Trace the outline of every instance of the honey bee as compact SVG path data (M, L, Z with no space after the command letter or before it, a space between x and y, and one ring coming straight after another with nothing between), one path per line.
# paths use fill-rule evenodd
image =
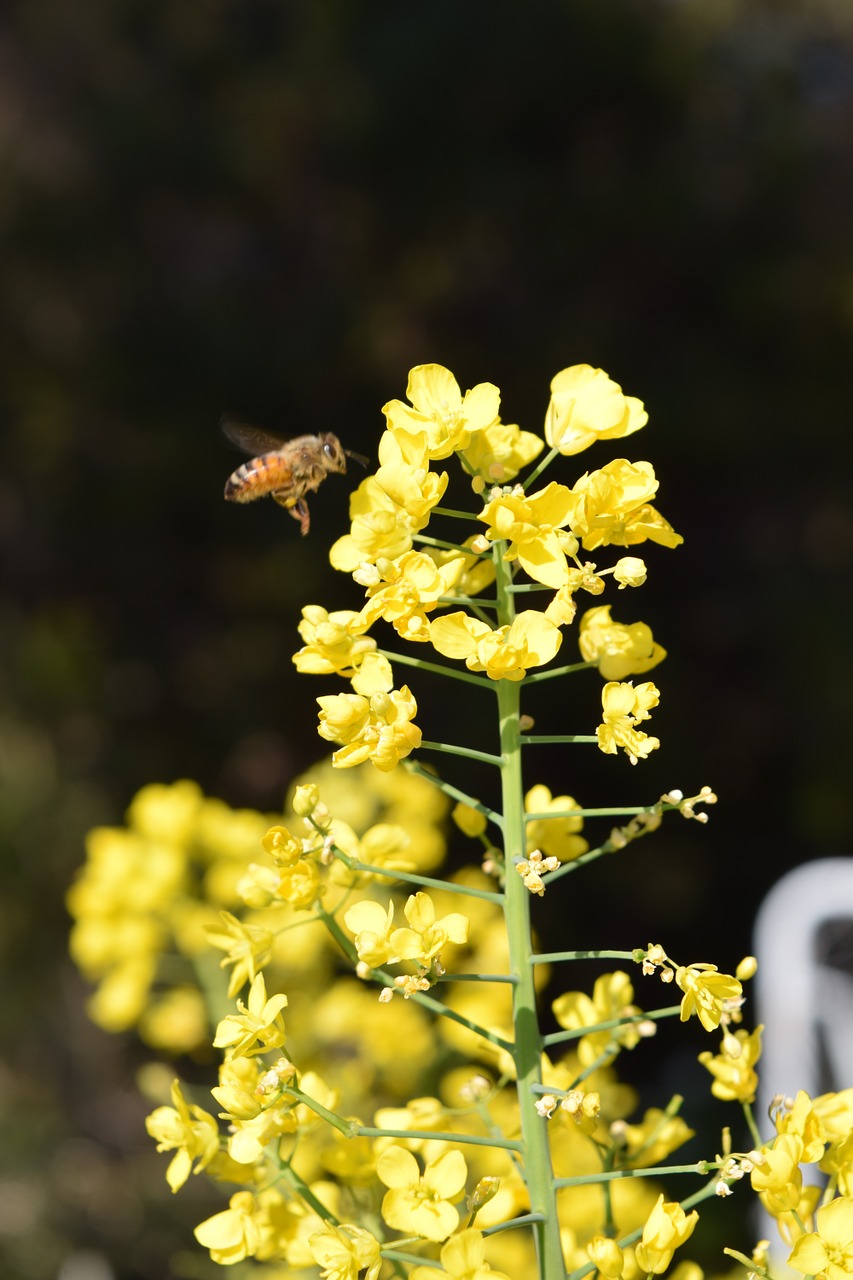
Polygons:
M254 456L235 470L226 482L224 496L226 500L243 503L269 495L299 521L303 537L310 531L310 517L305 495L316 490L329 473L346 473L346 458L353 458L366 466L368 459L343 448L337 436L329 432L286 439L227 414L221 420L221 430L231 443Z

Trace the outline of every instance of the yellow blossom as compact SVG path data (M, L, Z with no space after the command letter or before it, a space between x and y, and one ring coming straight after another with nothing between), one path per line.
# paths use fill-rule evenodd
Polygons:
M486 538L492 541L504 540L509 544L503 556L507 560L517 560L529 577L557 590L566 583L568 574L567 553L574 554L577 547L577 539L563 529L569 522L576 505L576 500L571 490L563 484L552 482L532 496L527 494L518 486L510 492L497 491L478 517L487 524Z
M506 1273L493 1270L485 1257L485 1242L481 1232L475 1228L468 1228L450 1237L440 1251L441 1268L417 1266L409 1273L409 1280L440 1280L443 1276L452 1280L510 1280Z
M711 1091L714 1096L723 1100L750 1103L754 1101L758 1084L758 1077L754 1067L761 1054L761 1025L750 1034L745 1030L739 1030L733 1033L727 1030L724 1034L720 1052L714 1056L710 1051L700 1052L698 1060L713 1076Z
M622 1048L633 1048L641 1038L634 1021L626 1021L624 1025L611 1027L600 1031L593 1030L598 1024L623 1019L635 1019L642 1011L634 1002L634 990L628 975L620 970L601 975L595 981L592 998L580 991L565 992L552 1003L552 1010L560 1026L567 1030L576 1030L588 1027L593 1029L578 1041L577 1050L581 1064L587 1067L604 1055L611 1062Z
M310 605L302 608L302 621L297 628L305 644L292 658L299 673L318 674L336 673L349 679L356 673L366 655L376 650L376 641L364 634L371 623L352 610L343 610L330 613L320 606Z
M694 1132L678 1114L671 1114L675 1107L671 1104L667 1112L655 1107L647 1109L641 1122L634 1124L625 1124L621 1131L624 1148L621 1161L626 1167L643 1168L659 1165L672 1153L694 1136Z
M796 1242L788 1260L788 1265L797 1271L812 1276L817 1280L845 1280L853 1274L853 1197L840 1196L818 1210L816 1216L816 1231L801 1236Z
M249 1056L279 1047L285 1042L285 1030L281 1012L288 1002L283 992L267 998L263 972L259 973L251 984L247 1005L237 1000L238 1014L228 1015L219 1022L213 1043L215 1047L224 1048L230 1057Z
M405 944L409 956L427 967L448 943L464 944L468 939L469 919L461 913L453 912L437 919L433 901L428 893L418 892L409 896L403 910L409 925L409 930L400 930L401 935L411 933L413 937L409 945ZM418 950L413 952L408 947L416 943Z
M220 964L223 969L233 965L228 991L228 998L232 999L247 981L253 982L257 973L271 959L273 936L267 929L242 922L228 912L222 910L220 914L221 926L207 926L206 931L212 945L226 952Z
M441 598L447 594L459 579L464 567L462 556L447 561L440 566L426 553L410 551L395 561L379 560L376 566L379 577L377 584L368 589L368 600L362 611L361 618L366 626L371 626L380 617L392 624L401 637L410 641L429 641L427 613L435 608Z
M679 546L684 540L649 503L659 487L653 468L648 462L631 463L624 459L615 459L596 472L584 474L572 487L569 508L569 526L588 551L603 545L631 546L648 539L669 547Z
M596 663L603 678L609 681L621 681L630 675L644 674L660 663L666 656L666 650L654 641L650 627L642 622L624 624L611 620L610 605L601 605L585 612L579 624L578 643L582 658L587 662Z
M519 472L539 455L544 446L543 440L533 433L520 430L517 425L505 424L497 420L471 436L470 445L460 453L464 463L471 473L482 476L488 484L503 484L513 479Z
M680 1021L686 1021L695 1012L706 1031L715 1030L729 1002L738 1002L742 994L742 985L735 977L719 972L715 966L707 964L694 964L689 966L681 966L676 969L675 981L684 994L681 1005Z
M356 1280L363 1269L367 1269L363 1280L377 1280L381 1267L380 1244L371 1233L363 1228L347 1223L336 1225L330 1222L319 1231L309 1237L309 1246L315 1261L321 1268L321 1280Z
M261 1230L255 1215L256 1206L255 1199L251 1192L241 1191L232 1196L227 1209L206 1220L196 1228L194 1234L199 1243L210 1250L212 1260L221 1265L231 1265L256 1254L261 1242Z
M281 869L275 896L278 900L286 902L296 910L308 910L323 894L324 888L317 865L310 858L302 858L297 863Z
M470 837L477 837L485 832L487 824L486 814L460 801L452 811L451 817L462 832Z
M158 1152L173 1150L177 1151L167 1170L166 1179L173 1192L177 1192L191 1173L198 1173L207 1166L219 1151L219 1134L216 1119L200 1107L185 1102L179 1081L174 1080L171 1091L174 1107L164 1106L158 1108L148 1116L145 1123L147 1131L157 1142Z
M463 660L471 671L485 671L490 679L522 680L528 668L543 665L554 657L562 641L560 630L541 613L532 609L518 613L511 625L494 628L462 611L444 615L430 623L430 639L435 649L446 657Z
M619 585L619 590L629 587L635 588L640 586L646 581L647 575L646 565L642 559L635 557L621 557L613 568L613 576Z
M526 824L526 846L528 854L534 849L540 849L544 854L556 856L561 862L570 862L588 850L588 842L578 834L583 829L583 817L565 816L567 812L581 808L575 799L568 795L552 797L550 789L543 784L538 784L528 790L524 798L525 813L546 813L551 810L563 816L551 818L539 818Z
M642 1271L651 1274L659 1274L668 1269L676 1248L683 1244L691 1235L698 1220L698 1214L695 1210L688 1215L677 1203L665 1203L661 1193L644 1227L642 1237L635 1250L636 1259Z
M620 387L602 370L582 363L562 370L551 381L551 397L545 419L545 434L548 444L565 455L577 454L599 439L612 439L627 436L644 426L648 419L641 400L623 394Z
M802 1191L802 1174L800 1165L803 1155L803 1141L798 1135L783 1133L752 1156L753 1166L750 1176L751 1184L769 1213L776 1216L798 1209Z
M437 474L429 470L429 456L424 433L410 435L402 431L385 431L379 445L380 465L375 475L365 478L351 496L349 512L351 521L350 533L337 540L329 552L332 566L346 572L353 572L365 563L372 564L383 557L393 560L411 549L413 535L427 524L433 507L440 501L448 482L447 473Z
M436 364L418 365L410 371L406 394L412 404L396 400L389 401L383 408L389 428L426 436L430 459L445 459L455 452L468 448L473 435L492 425L498 417L500 395L497 387L490 383L480 383L463 396L456 378L445 368Z
M330 695L316 699L320 707L319 735L325 739L342 744L342 749L332 755L334 767L352 767L369 759L379 770L388 771L420 745L422 733L411 721L417 712L417 703L405 684L399 691L379 692L368 697L358 694Z
M619 1280L625 1265L624 1255L615 1240L601 1235L596 1235L587 1243L587 1253L599 1272L608 1280Z
M637 724L649 718L651 708L657 706L659 701L659 691L652 683L646 682L634 687L631 682L607 682L602 691L603 723L597 727L598 746L606 754L615 754L620 746L626 753L633 765L641 758L646 758L651 751L659 747L659 739L647 735L636 728Z
M382 1202L381 1213L386 1223L397 1230L435 1241L447 1240L458 1224L459 1215L453 1204L463 1192L467 1175L467 1165L461 1152L455 1149L448 1150L426 1165L423 1175L413 1154L398 1144L384 1150L377 1159L377 1172L380 1179L389 1189Z

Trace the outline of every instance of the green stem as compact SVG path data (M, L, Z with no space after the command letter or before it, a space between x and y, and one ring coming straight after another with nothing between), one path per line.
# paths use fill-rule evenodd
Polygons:
M527 683L541 682L565 675L598 666L596 662L578 662L580 663L570 664L562 667L550 669L537 672L527 677Z
M473 982L515 984L518 980L511 975L499 974L482 974L474 972L453 973L449 972L439 977L438 982L455 982L462 981Z
M416 543L435 547L441 549L446 549L458 552L465 556L474 556L478 558L483 558L476 553L472 551L469 547L465 547L459 544L434 538L434 537L423 534L414 534L412 540ZM488 555L488 552L481 554Z
M525 480L522 487L526 490L532 485L539 476L559 454L559 450L552 447L550 450Z
M761 1147L763 1140L757 1126L752 1108L749 1103L744 1102L742 1105L743 1113L755 1147L757 1149Z
M355 1125L352 1130L353 1136L376 1137L382 1138L393 1137L407 1139L423 1139L431 1141L442 1141L454 1144L480 1146L518 1152L524 1148L520 1140L472 1135L456 1132L444 1132L431 1130L405 1129L392 1129Z
M606 959L635 960L633 951L615 950L573 950L547 953L534 953L529 957L532 965L582 959Z
M592 1026L552 1033L544 1037L544 1048L581 1038L590 1034L623 1026L640 1023L651 1020L659 1020L680 1014L680 1006L671 1006L664 1008L627 1017L614 1019L599 1023Z
M472 897L502 905L504 896L499 893L449 881L419 875L396 869L383 868L355 860L341 858L351 870L401 882L413 884L446 892Z
M425 769L415 761L409 760L404 761L404 766L411 772L431 783L451 798L483 814L491 822L501 828L502 824L502 816L477 799L446 782L436 775Z
M577 743L597 743L598 739L596 735L536 735L522 734L521 739L523 745L543 745Z
M463 519L472 522L478 518L470 511L461 511L453 509L444 508L440 506L433 507L430 515L437 515Z
M380 648L376 652L391 662L418 668L420 670L446 676L487 689L493 689L493 682L486 678L473 673L443 664L434 663L417 657Z
M534 1086L541 1084L542 1035L538 1023L537 1000L531 955L530 895L520 876L512 874L507 879L505 909L510 973L518 979L513 991L514 1056L526 1179L532 1213L537 1216L533 1226L541 1280L564 1280L565 1268L562 1252L547 1125L536 1110ZM500 723L502 812L507 867L524 857L526 847L521 750L519 682L504 680L496 682ZM514 600L510 591L511 571L496 546L494 554L500 625L511 625L514 617Z
M665 1166L637 1169L623 1169L555 1179L555 1185L560 1189L585 1185L595 1185L626 1178L667 1176L673 1174L690 1174L707 1177L709 1166L707 1162L701 1161L693 1164Z
M502 766L502 757L466 747L423 740L420 744L419 749L435 750L448 754L464 757L486 763ZM502 680L501 684L510 683Z

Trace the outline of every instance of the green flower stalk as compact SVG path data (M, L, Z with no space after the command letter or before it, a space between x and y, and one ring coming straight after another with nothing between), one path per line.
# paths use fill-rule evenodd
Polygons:
M178 1053L220 1051L215 1116L175 1083L167 1095L152 1076L149 1133L171 1158L166 1178L174 1192L199 1173L229 1186L227 1206L196 1227L196 1238L222 1266L252 1259L320 1279L576 1280L597 1273L608 1280L662 1274L694 1233L702 1201L749 1179L767 1211L778 1219L795 1269L832 1280L853 1272L847 1248L853 1201L853 1092L780 1101L765 1142L752 1115L761 1032L738 1029L750 957L730 976L705 963L679 963L659 944L582 952L534 946L530 904L593 860L654 832L668 812L704 823L714 793L673 790L643 806L591 809L529 777L548 744L589 745L638 765L660 746L647 727L661 694L647 676L667 655L645 623L615 621L609 602L578 611L578 599L640 588L648 578L639 543L675 548L683 541L652 503L659 486L650 463L617 457L567 483L566 460L595 444L626 439L647 425L645 408L601 371L582 364L561 370L552 381L543 437L500 421L498 388L483 382L464 395L448 370L427 364L411 371L406 400L389 400L375 470L350 498L351 529L331 546L330 563L353 579L352 606L335 610L311 602L302 611L296 671L349 684L319 695L319 735L335 747L330 763L303 774L284 815L235 814L188 783L147 788L134 800L126 829L92 832L87 866L71 893L72 953L87 976L98 982L91 1015L110 1031L135 1026L153 1047ZM632 1120L636 1102L614 1077L617 1057L648 1042L662 1017L694 1018L706 1032L723 1034L719 1053L701 1053L717 1098L743 1107L746 1150L734 1152L727 1128L715 1157L680 1166L669 1159L691 1135L678 1096ZM418 698L441 679L452 698L494 699L496 730L489 749L422 736ZM526 684L571 677L602 679L601 723L533 726L521 704ZM678 991L678 1000L645 1012L625 967L600 973L591 993L563 988L550 1005L560 1031L542 1033L543 985L577 958L619 962ZM477 851L471 867L441 877L450 805L456 825ZM496 771L500 800L474 795L464 776L469 761ZM475 503L443 505L452 477L439 465L455 457ZM668 1175L702 1180L679 1204L658 1185ZM826 1192L802 1183L808 1163L828 1177ZM578 660L557 657L574 632ZM755 1270L767 1275L765 1252L755 1247ZM604 824L591 847L585 823Z

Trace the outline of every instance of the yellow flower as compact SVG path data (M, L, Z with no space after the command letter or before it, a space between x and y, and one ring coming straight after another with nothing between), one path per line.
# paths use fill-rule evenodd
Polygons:
M799 1135L779 1135L771 1144L764 1145L753 1159L753 1168L750 1175L751 1184L769 1213L778 1216L799 1208L802 1189L802 1173L799 1166L803 1155L803 1144Z
M296 863L281 870L275 895L278 900L285 901L296 910L307 910L323 895L323 887L319 871L315 863L307 858L302 858Z
M589 610L581 618L578 637L579 650L584 661L597 663L602 677L609 681L620 681L631 675L644 674L660 663L666 656L666 650L654 641L650 627L642 622L624 624L610 620L610 605L602 605Z
M237 1000L238 1014L228 1015L219 1022L213 1043L216 1048L225 1048L229 1057L249 1056L279 1047L285 1043L285 1029L281 1011L289 1002L283 992L267 998L263 972L259 973L251 984L247 1005Z
M446 1240L458 1225L459 1215L452 1202L458 1199L464 1189L467 1173L467 1165L461 1152L452 1148L427 1164L422 1176L415 1156L403 1147L395 1145L384 1150L377 1159L377 1172L380 1179L389 1189L383 1200L381 1214L388 1225L407 1234L412 1234L434 1241Z
M499 491L485 506L479 517L487 526L485 537L491 541L505 540L508 544L504 560L517 560L530 578L557 590L567 582L568 568L566 553L575 554L577 540L564 530L577 504L574 494L567 486L552 481L543 489L529 496L519 487L508 493Z
M380 771L389 771L421 744L421 731L412 722L418 706L406 685L398 691L378 692L368 697L358 694L330 695L316 699L320 707L319 735L327 740L343 744L341 750L333 753L332 760L334 767L352 767L369 759Z
M603 545L630 546L648 539L669 547L679 546L684 541L648 502L659 488L652 465L646 462L631 463L624 459L615 459L596 472L584 474L571 489L570 527L588 551Z
M364 1280L376 1280L381 1269L380 1244L366 1229L344 1222L338 1226L328 1222L323 1229L309 1237L309 1247L316 1263L322 1268L321 1275L322 1280L356 1280L363 1269L367 1268Z
M498 420L473 435L467 448L462 451L461 457L471 473L482 476L488 484L503 484L513 479L522 468L526 466L538 456L544 447L542 439L533 433L520 430L517 425L505 424Z
M643 1168L659 1165L672 1153L695 1135L679 1115L670 1115L658 1108L648 1108L641 1123L624 1125L622 1133L625 1145L622 1161L626 1167Z
M372 625L380 617L392 624L400 636L410 641L429 641L427 612L433 610L441 598L449 593L462 574L465 562L461 556L447 561L439 567L427 553L409 551L396 561L379 560L377 564L379 579L375 586L368 588L368 599L360 616L365 628Z
M561 817L539 819L526 823L526 850L529 854L535 849L541 850L544 854L556 856L562 862L572 861L589 849L588 842L578 834L583 829L583 817ZM580 807L575 799L567 795L552 797L550 789L542 784L537 784L526 793L524 803L525 813L543 813L552 810L562 814Z
M376 641L364 634L370 625L360 614L350 610L343 610L330 613L320 606L310 605L302 608L302 621L297 628L305 644L292 658L299 673L318 674L336 673L349 679L356 673L366 655L376 650Z
M437 919L434 904L429 895L421 891L409 897L403 911L411 927L407 930L401 929L398 933L413 935L406 947L408 955L424 966L428 966L434 957L438 955L447 943L464 944L468 939L469 919L461 913L453 912ZM417 951L410 951L410 945L417 945Z
M544 665L554 657L562 641L561 631L540 612L528 609L518 614L511 625L492 629L487 624L461 611L445 615L431 622L429 638L436 650L447 657L463 660L471 671L485 671L489 678L518 681L524 678L529 667Z
M232 1000L247 981L253 982L257 973L271 959L273 936L267 929L242 922L227 911L220 912L221 926L206 926L206 932L213 946L222 949L226 953L219 965L223 968L233 965L228 991L228 998Z
M412 949L412 956L416 953L418 942L409 936L409 930L393 928L394 904L390 900L387 911L377 902L372 900L363 900L349 908L344 917L348 929L353 933L356 949L360 960L371 968L379 968L388 963L395 963L410 956L406 946ZM395 934L402 934L402 938L395 938Z
M644 1227L642 1239L636 1246L635 1255L641 1270L647 1273L660 1274L668 1268L676 1248L683 1244L691 1235L698 1220L698 1214L695 1210L687 1216L677 1203L665 1203L661 1193Z
M458 802L452 812L451 816L455 824L465 835L474 838L483 834L487 826L487 820L485 814L463 802Z
M798 1271L815 1277L815 1280L846 1280L853 1272L853 1198L845 1196L835 1199L816 1212L817 1231L801 1236L797 1241L788 1259L788 1265Z
M462 396L458 382L446 368L436 364L415 366L410 372L406 394L412 404L396 400L389 401L383 408L388 428L425 435L430 459L442 459L468 447L474 434L492 425L498 417L500 398L498 388L489 382L479 384Z
M634 990L628 975L621 970L599 976L594 985L592 998L579 991L566 992L553 1002L552 1010L560 1026L567 1030L576 1030L623 1018L633 1018L642 1012L634 1002ZM641 1038L635 1024L629 1022L624 1025L592 1032L579 1040L577 1047L578 1056L582 1065L588 1066L605 1053L609 1055L607 1060L612 1062L621 1048L633 1048Z
M177 1151L167 1170L166 1179L173 1192L177 1192L191 1173L197 1173L206 1167L219 1152L219 1134L216 1119L200 1107L185 1102L179 1081L174 1080L171 1091L174 1107L160 1106L146 1118L146 1130L157 1142L157 1152L172 1150Z
M448 1277L452 1280L510 1280L505 1273L493 1270L485 1258L485 1243L481 1232L475 1228L467 1228L449 1238L440 1251L441 1268L416 1266L409 1274L409 1280L439 1280L443 1277Z
M367 477L351 496L349 513L351 521L350 533L338 540L330 550L330 561L334 568L351 573L364 563L373 564L382 556L393 560L411 548L413 535L427 524L432 508L440 501L448 482L447 473L436 474L430 471L426 437L422 433L412 436L404 432L385 431L381 439L379 449L380 465L375 475Z
M799 1090L791 1106L786 1105L778 1109L775 1115L777 1132L795 1134L803 1140L803 1160L807 1163L819 1162L823 1156L827 1138L826 1132L818 1111L809 1095L803 1090Z
M754 1101L758 1084L758 1077L754 1068L761 1054L761 1025L751 1033L741 1029L733 1033L725 1031L720 1053L714 1056L709 1050L699 1054L698 1060L714 1077L710 1092L722 1100L750 1103Z
M681 1005L680 1020L686 1021L695 1012L706 1031L717 1028L728 1003L739 1002L742 995L742 985L735 977L719 972L715 966L706 964L695 964L690 966L681 966L676 969L675 982L684 993Z
M196 1227L194 1234L199 1243L210 1250L212 1260L221 1265L230 1265L255 1255L261 1243L261 1231L255 1216L255 1199L251 1192L241 1191L231 1197L228 1209L213 1216Z
M551 397L545 419L545 434L548 444L565 455L577 454L599 439L612 439L627 436L644 426L649 418L641 401L636 398L623 395L620 387L602 370L583 364L561 370L551 381Z
M608 1280L617 1280L622 1274L625 1264L624 1255L615 1240L597 1234L587 1243L587 1251L590 1258L600 1273Z
M641 758L646 758L651 751L659 747L659 740L636 729L636 725L649 717L651 708L657 706L659 701L659 691L650 681L634 687L632 683L607 682L602 691L603 723L597 727L598 746L606 754L615 754L618 748L624 749L633 765Z

